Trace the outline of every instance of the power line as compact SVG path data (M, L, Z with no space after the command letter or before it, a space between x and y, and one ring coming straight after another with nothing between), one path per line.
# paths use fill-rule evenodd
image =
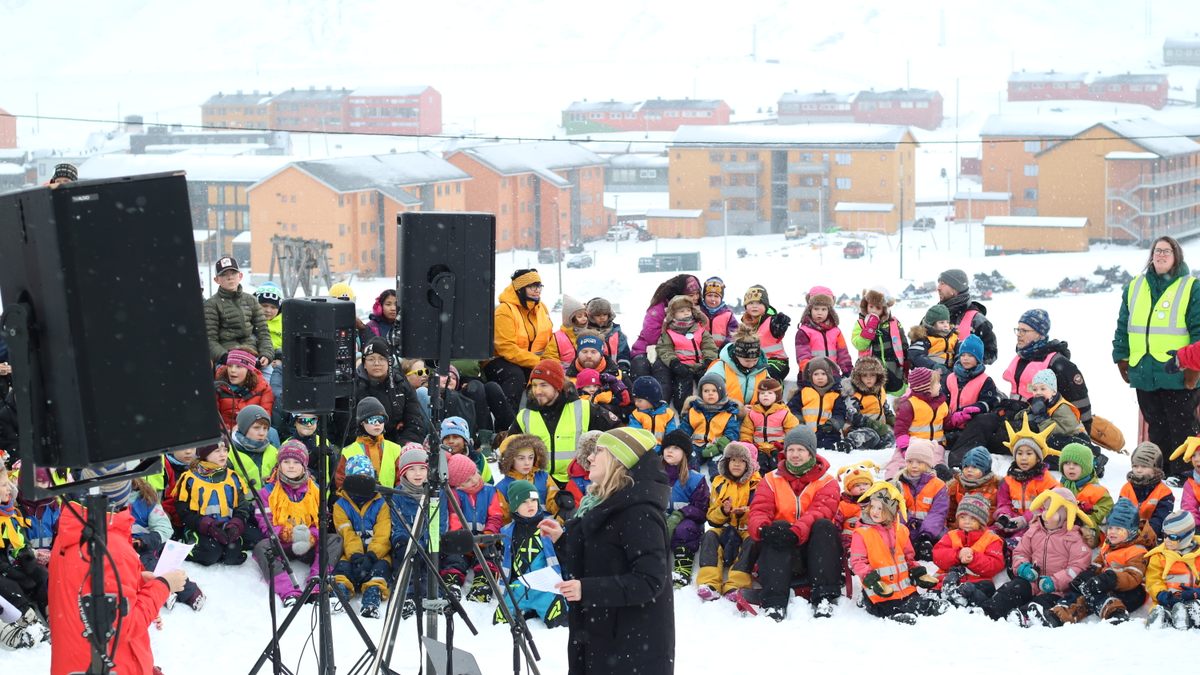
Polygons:
M909 145L916 146L977 144L983 140L949 139L945 140L851 141L782 141L778 140L690 141L594 138L590 135L573 137L543 136L443 134L324 130L320 131L273 128L234 128L212 125L156 122L148 125L209 131L271 132L306 133L339 136L373 136L402 139L463 140L529 142L557 142L577 143L606 141L631 144L666 145L673 148L748 147L792 147L803 148L820 147L875 148L882 145ZM987 143L1011 144L1032 141L1051 141L1092 142L1185 139L1191 139L1190 135L1180 132L1171 134L1124 136L1120 135L1083 138L1063 135L1053 136L1009 137L999 139L988 139ZM41 121L55 121L121 125L127 122L123 120L7 113L0 112L0 117ZM800 125L776 125L782 128L795 127ZM822 126L821 122L809 126Z

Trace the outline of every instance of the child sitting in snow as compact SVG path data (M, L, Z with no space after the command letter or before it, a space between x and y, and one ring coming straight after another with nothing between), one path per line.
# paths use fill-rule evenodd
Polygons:
M375 471L366 455L358 455L345 462L345 477L333 506L333 524L343 543L342 555L333 570L337 590L344 605L354 594L362 592L360 615L366 618L378 618L380 604L387 599L389 592L388 583L391 567L391 541L392 527L390 511L384 497L376 492Z
M523 575L547 567L560 571L552 540L540 532L538 523L546 516L539 501L540 494L530 482L517 479L509 485L507 493L511 522L502 529L504 551L501 582L508 585L501 600L511 612L534 613L550 628L567 625L568 605L561 595L529 588L521 579ZM505 623L505 617L498 607L493 617L493 624Z
M1093 447L1087 431L1080 421L1080 412L1073 404L1065 400L1058 392L1058 380L1054 372L1049 368L1036 372L1028 388L1031 395L1028 401L1029 407L1014 416L1014 423L1029 419L1031 427L1039 431L1050 430L1045 442L1048 448L1060 450L1069 443L1074 442L1080 443L1092 449L1094 456L1100 455L1098 447ZM1053 470L1057 468L1057 452L1046 457L1047 465Z
M947 398L948 414L944 423L947 447L953 447L955 438L975 416L992 411L998 406L1002 398L994 382L986 372L983 361L984 347L982 340L977 336L972 334L958 344L958 356L950 372L944 379L944 391ZM961 461L952 454L950 460L950 466L959 466Z
M504 517L502 501L495 487L484 482L474 464L462 455L452 455L447 458L447 479L467 521L461 523L453 511L450 515L450 530L464 529L473 535L498 534L503 524ZM454 556L460 565L451 564L444 567L442 574L443 580L452 587L462 587L466 580L467 569L472 569L475 573L467 598L476 602L488 602L491 598L491 590L482 571L483 561L477 560L471 551L462 556ZM493 565L490 570L495 574L499 570Z
M674 558L673 583L676 588L681 588L690 583L696 553L699 548L709 504L709 487L701 473L688 470L687 453L691 445L690 438L680 430L664 436L662 461L671 490L666 516L667 527Z
M1197 572L1200 567L1200 539L1195 536L1196 524L1190 513L1177 511L1168 515L1163 524L1163 544L1147 552L1146 590L1154 605L1147 620L1147 626L1154 627L1172 625L1177 629L1200 628L1200 576Z
M393 574L399 570L413 533L417 536L419 546L429 546L429 528L423 528L418 532L414 532L419 523L421 516L418 511L429 475L428 454L419 443L407 443L396 465L397 493L390 497L392 510L392 534L391 541ZM415 614L418 588L424 588L428 569L422 557L418 556L411 559L412 570L406 592L407 596L401 607L401 619L406 620ZM447 531L449 523L448 514L449 507L440 507L436 515L438 532L444 535ZM449 570L454 563L452 557L443 555L440 562Z
M737 439L740 431L740 420L741 404L728 398L723 377L716 373L706 373L699 381L699 397L689 397L682 410L680 428L691 437L692 442L688 459L689 465L694 469L703 471L711 476L715 476L717 460L728 443Z
M843 550L848 552L851 544L854 530L858 527L864 505L858 501L862 494L876 482L873 474L879 469L873 462L865 461L860 463L839 468L837 474L842 483L843 488L834 522L840 528Z
M1143 524L1148 524L1158 538L1162 537L1163 522L1174 506L1174 495L1163 479L1161 450L1153 443L1146 441L1139 444L1131 455L1131 470L1127 477L1127 481L1120 490L1120 496L1130 500L1138 509L1140 519Z
M799 424L798 418L780 401L783 390L781 382L767 378L760 383L755 403L748 407L740 428L739 440L757 448L755 465L762 474L775 468L783 448L783 439L787 432Z
M39 565L48 565L50 554L57 531L62 511L62 499L53 496L40 499L31 499L20 493L17 498L17 505L26 522L25 531L27 544L34 552ZM51 486L52 480L50 469L39 467L35 471L35 486L45 489ZM0 482L4 481L5 477L0 477Z
M702 601L711 601L723 596L735 601L739 592L752 586L750 572L753 565L753 547L747 532L749 504L762 477L757 470L754 448L745 442L732 442L726 446L718 465L718 474L713 478L707 516L710 528L703 533L698 556L697 593Z
M1146 600L1145 581L1147 546L1153 547L1155 540L1149 529L1139 530L1137 509L1130 500L1122 499L1108 511L1105 526L1105 541L1090 567L1075 578L1060 602L1050 609L1062 624L1082 622L1089 614L1096 614L1104 621L1116 624L1128 620L1129 614L1142 606Z
M1097 524L1096 528L1088 527L1080 528L1085 541L1093 549L1100 546L1100 534L1099 525L1104 522L1113 507L1113 501L1107 489L1100 484L1094 473L1093 455L1090 448L1077 443L1071 443L1062 449L1059 459L1060 470L1062 477L1061 484L1073 493L1081 511L1087 514Z
M630 428L640 428L652 432L660 443L653 448L655 452L661 454L661 443L664 435L680 427L680 420L675 411L663 398L662 386L655 377L641 376L634 381L632 392L634 406L629 423Z
M882 363L874 356L864 355L855 363L850 377L841 379L841 393L846 412L845 417L845 435L852 449L877 449L894 445L895 439L892 428L895 422L895 415L887 399L887 395L883 388L886 372Z
M907 516L902 522L909 528L917 558L921 560L931 560L933 547L945 532L948 510L948 498L945 483L935 475L932 469L933 457L933 443L923 439L914 439L910 443L905 459L905 467L895 480L904 497Z
M668 377L673 386L670 395L671 403L680 410L685 399L693 393L698 378L703 375L708 364L717 359L718 353L712 336L705 328L707 320L702 310L694 304L687 295L674 296L668 305L662 333L657 342L655 372L665 381Z
M182 475L175 489L176 506L187 537L196 542L189 556L191 561L207 567L219 562L225 565L241 565L246 559L245 550L254 548L264 535L256 526L253 501L249 499L249 489L241 477L228 466L229 452L223 440L216 444L197 448L195 460L187 472Z
M1187 479L1182 489L1180 504L1180 509L1191 513L1194 519L1200 522L1200 453L1195 452L1200 445L1200 436L1191 436L1184 443L1177 447L1170 457L1173 461L1181 458L1185 462L1191 464L1193 470Z
M385 487L394 488L396 481L396 463L403 451L401 446L385 438L385 430L388 424L388 416L386 410L380 401L374 397L366 396L358 403L355 410L355 418L358 425L358 435L355 442L342 449L338 465L335 472L335 486L340 488L345 469L345 464L352 456L363 455L368 457L376 474L378 482Z
M957 514L958 505L965 496L971 494L976 495L987 501L989 514L995 511L999 480L992 470L990 453L984 447L978 446L965 453L961 468L947 484L948 506L948 513ZM948 518L947 527L953 526L954 522ZM984 523L985 528L991 525L990 520Z
M491 471L482 454L474 446L469 426L464 418L456 416L445 417L441 425L440 434L441 444L452 454L466 456L476 467L484 482L491 482Z
M986 526L991 518L991 505L983 496L976 494L967 494L959 501L956 508L955 529L951 529L938 541L933 550L933 561L939 569L942 577L941 589L943 596L953 604L964 606L968 603L967 598L980 594L985 598L995 594L993 578L1005 568L1004 547L1003 540Z
M903 466L905 453L912 439L921 438L931 441L934 445L934 464L943 466L943 450L944 435L943 426L948 410L937 373L927 368L919 367L910 371L908 383L909 392L896 403L896 449L886 467L885 476L890 479L897 475Z
M862 585L865 608L870 615L906 623L915 623L917 615L934 615L944 613L946 605L934 597L918 595L916 587L931 588L936 585L937 579L929 575L925 567L918 565L909 538L908 529L902 526L897 517L904 518L903 497L893 484L878 481L859 498L867 502L863 509L860 525L855 529L849 553L849 566Z
M559 491L556 483L551 480L547 471L548 453L545 444L539 437L529 434L516 434L508 436L501 444L499 470L503 477L495 484L506 517L511 511L503 502L510 484L515 480L526 480L533 484L538 491L542 501L551 510L552 514L557 515L558 503L557 495Z
M944 380L949 374L954 363L958 336L951 325L949 311L944 305L934 304L925 314L920 324L909 329L909 345L907 356L913 367L923 367L934 371Z
M1008 425L1009 440L1005 444L1015 457L997 491L994 530L1005 539L1006 552L1011 553L1027 529L1034 516L1032 505L1037 497L1043 493L1061 486L1051 474L1043 461L1046 451L1045 440L1046 432L1034 433L1026 426L1018 432Z
M842 429L845 424L846 412L845 404L841 397L840 381L837 376L837 366L826 357L812 358L802 371L803 376L798 383L799 387L788 402L788 407L800 421L816 434L819 448L847 452L851 446L842 437Z

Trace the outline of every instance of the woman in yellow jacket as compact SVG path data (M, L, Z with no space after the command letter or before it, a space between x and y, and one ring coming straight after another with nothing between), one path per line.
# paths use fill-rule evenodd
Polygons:
M520 269L513 273L511 282L501 293L494 315L494 345L495 357L484 366L483 372L488 380L499 384L514 410L518 409L521 397L532 369L540 362L553 334L553 325L547 309L540 299L544 287L536 269Z

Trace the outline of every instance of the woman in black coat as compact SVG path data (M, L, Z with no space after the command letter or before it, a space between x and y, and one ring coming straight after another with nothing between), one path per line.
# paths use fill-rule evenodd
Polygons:
M670 489L659 457L651 449L657 443L652 433L641 429L620 428L600 434L591 464L592 485L577 509L579 514L563 527L550 518L541 523L542 532L556 542L555 548L566 580L558 588L569 603L569 675L653 675L673 673L675 646L671 557L665 515Z

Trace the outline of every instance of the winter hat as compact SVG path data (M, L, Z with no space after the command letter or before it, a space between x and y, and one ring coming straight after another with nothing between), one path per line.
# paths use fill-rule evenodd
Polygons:
M975 518L980 522L982 526L987 526L990 521L990 516L991 506L989 501L981 495L977 493L969 493L963 496L956 509L956 517L965 514L969 515Z
M944 283L952 289L959 293L967 291L969 286L969 281L966 273L960 269L950 269L941 273L938 278L938 282Z
M208 445L196 447L196 456L199 461L207 461L208 456L217 450L222 443L215 443Z
M981 338L972 333L966 338L958 343L958 352L960 356L965 353L973 356L979 365L984 362L984 346Z
M824 372L830 381L827 385L832 383L834 376L840 372L836 364L826 357L816 357L811 359L804 369L804 378L807 383L811 383L813 375L818 371Z
M714 276L707 279L704 283L703 293L706 295L710 293L715 293L719 295L723 298L725 291L725 284L721 278L716 276Z
M1035 453L1039 462L1044 459L1045 448L1036 438L1024 436L1013 441L1010 450L1014 457L1019 449L1023 447L1027 447Z
M861 311L865 314L869 305L873 304L888 308L894 304L894 300L887 289L882 286L876 286L864 290L862 300L860 304Z
M577 451L575 457L575 461L586 471L590 469L591 459L595 452L597 440L603 432L596 430L590 430L579 435L576 447Z
M237 365L258 373L258 362L257 358L254 354L247 350L235 348L228 351L226 358L226 365Z
M1058 388L1058 383L1057 378L1051 369L1047 368L1037 372L1031 380L1031 384L1041 384L1057 394Z
M559 361L550 359L542 359L532 371L530 377L530 383L534 380L541 380L547 383L556 391L562 392L565 382L565 373L562 365Z
M536 500L540 503L540 496L535 486L528 481L519 479L511 482L508 487L505 494L510 513L515 512L520 505L529 500Z
M589 386L600 386L600 377L598 372L590 368L579 371L575 383L577 389L582 389Z
M375 471L369 458L365 454L351 457L346 461L344 478L342 482L342 488L348 495L361 501L365 501L374 495L376 483Z
M855 485L862 484L869 486L876 481L869 468L869 467L861 465L852 465L839 470L842 480L843 490L849 492Z
M346 300L353 302L356 297L354 290L348 283L343 282L339 282L332 285L329 289L328 293L331 298Z
M265 409L258 405L251 404L239 411L235 418L237 431L245 436L256 421L263 420L270 424L270 416Z
M769 377L767 377L760 382L758 388L759 393L766 391L770 392L772 391L776 393L776 401L777 403L781 402L782 396L783 386L779 381Z
M363 359L370 355L381 355L390 362L391 356L391 350L385 338L379 336L375 336L370 339L363 348L362 355Z
M1084 477L1090 476L1093 472L1094 468L1094 457L1091 449L1084 445L1079 443L1070 443L1062 448L1059 459L1059 467L1068 462L1078 464L1082 469Z
M739 441L733 441L726 445L721 458L718 462L718 474L726 476L728 463L734 459L740 459L746 462L746 470L741 478L746 479L757 470L759 450L750 443Z
M465 455L459 454L452 454L447 459L447 477L450 487L456 489L465 483L476 474L478 470L475 464L470 458Z
M400 457L397 464L397 474L402 477L406 470L414 466L428 464L428 454L420 444L414 443L409 443L404 445L404 451Z
M1114 505L1107 517L1105 525L1109 527L1117 527L1125 529L1134 535L1139 529L1139 518L1138 507L1131 501L1127 498L1121 496Z
M53 480L53 476L51 470L45 467L37 467L34 472L35 477L35 481L42 483L51 483ZM6 453L2 450L0 450L0 469L5 468L2 466Z
M277 461L279 465L284 461L290 459L297 461L306 468L308 464L308 452L307 448L302 441L292 438L285 442L279 449L277 455Z
M258 287L255 291L255 296L259 304L270 304L278 308L281 306L283 292L277 285L272 282L266 282Z
M747 305L756 302L763 304L767 307L771 307L767 290L761 285L756 284L750 287L745 293L743 297L743 305Z
M590 319L602 314L607 315L611 321L613 318L613 312L611 303L606 299L599 296L588 301L586 306L586 310Z
M685 282L685 292L688 294L700 294L702 289L701 283L698 278L692 275L687 275Z
M1046 524L1052 527L1057 527L1059 523L1064 523L1068 520L1069 511L1066 509L1053 509L1054 501L1048 501L1038 509L1038 513ZM1077 499L1074 493L1064 487L1060 486L1052 489L1050 492L1058 495L1069 504L1077 505ZM1044 492L1042 496L1047 496Z
M636 465L642 456L657 444L657 440L652 432L644 429L625 427L603 432L597 439L597 446L606 449L624 466L629 469Z
M365 420L373 416L379 416L388 417L386 410L380 401L376 397L366 396L357 404L356 411L356 422L361 425Z
M441 425L439 440L443 440L449 436L457 435L468 441L471 437L470 429L466 420L458 416L451 416L444 419Z
M370 459L366 454L352 456L345 462L345 476L365 475L374 480L376 474Z
M935 463L933 443L926 439L912 438L904 455L905 460L918 460L933 468Z
M118 511L127 506L133 499L133 489L132 480L128 479L118 481L100 484L98 491L109 499L108 510L113 511ZM131 463L125 462L91 466L84 468L80 473L80 477L84 479L95 479L127 471L133 467Z
M909 386L914 392L927 393L931 391L933 381L934 377L934 373L931 369L923 367L912 368L909 374Z
M1181 510L1170 513L1164 520L1162 526L1163 538L1170 538L1177 541L1188 541L1194 536L1196 525L1193 515L1190 512Z
M969 450L963 457L962 463L963 467L970 466L980 469L985 474L992 470L992 463L990 454L987 449L981 446L977 446Z
M662 403L663 398L661 385L656 379L650 376L642 376L635 379L632 389L632 394L633 398L646 400L656 407Z
M718 393L718 400L724 400L726 397L726 388L724 378L722 375L714 371L710 371L700 378L697 385L697 392L702 392L705 384L710 384L714 386Z
M515 291L519 291L528 286L542 283L539 273L536 269L522 269L514 272L511 278L512 284Z
M1051 326L1050 318L1047 312L1042 309L1030 309L1023 313L1018 321L1028 326L1042 336L1048 336Z
M815 454L817 450L817 442L815 434L807 425L798 425L786 434L784 438L784 447L785 449L793 445L800 445L808 449L811 453Z
M567 326L571 325L572 316L577 312L581 310L587 311L585 305L578 300L571 296L564 294L562 297L562 326Z
M681 428L677 428L664 435L661 444L662 448L673 446L681 448L686 455L692 447L691 436Z
M586 349L593 349L605 355L605 351L604 341L598 336L594 334L584 334L577 337L576 348L577 352Z
M932 327L939 321L950 321L950 315L948 309L943 305L939 303L932 306L927 310L922 320L922 324L926 326Z
M833 291L827 287L821 286L813 286L806 295L806 301L808 305L833 306Z
M1162 454L1160 448L1155 444L1148 441L1144 441L1137 446L1131 455L1131 467L1143 466L1153 468L1160 468L1162 463Z
M734 340L731 351L734 357L757 359L761 357L761 349L760 340L757 333L747 331L736 334Z
M896 518L900 508L901 504L900 500L893 496L893 492L889 490L879 490L869 494L868 504L874 502L879 503L890 516L893 521ZM893 481L891 484L895 486L898 491L903 489ZM864 509L864 516L866 514Z
M59 163L54 167L54 171L50 180L61 179L65 179L70 181L74 181L78 180L78 170L76 166L70 163Z

